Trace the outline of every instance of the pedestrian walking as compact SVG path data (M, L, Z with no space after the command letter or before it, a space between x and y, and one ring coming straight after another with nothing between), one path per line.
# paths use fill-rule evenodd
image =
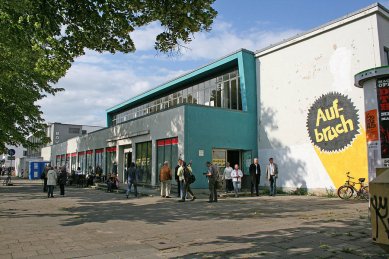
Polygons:
M41 179L43 180L43 192L47 193L46 192L48 191L47 182L47 175L50 168L50 165L46 165L41 175Z
M219 174L218 169L217 167L210 162L207 162L206 165L208 167L208 171L206 174L206 175L208 178L209 191L210 191L209 199L209 203L213 202L217 202L217 183Z
M185 190L183 194L183 199L179 200L181 201L185 201L186 198L187 200L188 194L192 196L191 201L194 201L196 198L190 186L193 182L193 176L192 178L193 172L191 167L191 163L190 162L187 166L186 162L183 161L183 166L184 182Z
M229 162L227 162L224 171L223 176L223 180L225 183L225 193L227 193L233 189L233 182L231 176L231 174L233 170L233 168L231 167Z
M269 182L270 194L270 196L276 196L276 191L277 193L276 186L276 181L278 177L278 165L273 162L273 158L270 158L269 161L269 166L268 164L266 169L267 177L267 178Z
M251 184L251 196L254 196L254 189L255 187L256 196L259 196L259 187L261 171L260 166L258 162L258 158L254 158L253 164L250 165L249 169Z
M50 197L54 197L53 194L55 184L56 186L57 180L57 175L53 167L50 167L47 174L47 182L48 194L48 198Z
M130 166L127 171L127 186L126 197L128 198L131 191L132 185L134 188L134 194L136 198L138 196L137 189L137 168L135 167L135 163L131 162Z
M65 195L65 187L67 180L67 175L66 168L64 165L60 170L59 178L58 182L59 182L60 191L60 195L63 196Z
M177 185L177 197L181 197L181 187L179 178L178 173L178 169L181 167L182 163L182 159L178 159L177 166L176 164L175 171L175 178Z
M169 167L168 161L165 161L162 167L161 166L160 174L161 192L161 197L165 198L170 198L171 185L171 181L172 177L171 170Z
M233 181L233 185L235 193L235 197L238 197L238 193L239 193L241 189L241 185L243 174L241 170L239 169L239 165L237 164L235 164L234 169L231 173L232 181Z

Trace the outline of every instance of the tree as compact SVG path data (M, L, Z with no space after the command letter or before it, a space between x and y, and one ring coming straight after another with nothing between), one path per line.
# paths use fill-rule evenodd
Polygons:
M35 103L49 94L54 94L63 90L54 86L59 79L65 75L75 58L85 54L87 48L98 52L125 53L134 52L136 48L130 34L135 30L152 22L158 21L165 30L156 37L155 49L163 53L170 53L178 50L180 46L190 42L195 32L204 31L209 31L217 13L210 5L216 0L1 0L0 6L0 150L7 144L29 147L37 146L28 141L26 137L31 135L42 139L42 143L49 140L45 136L45 126L40 107Z

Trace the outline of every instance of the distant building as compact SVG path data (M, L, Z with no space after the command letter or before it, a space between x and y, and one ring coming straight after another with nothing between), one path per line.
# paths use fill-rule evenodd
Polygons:
M41 148L64 142L70 139L75 137L80 136L93 132L102 128L98 126L78 125L72 124L64 124L55 122L53 123L48 123L48 126L46 130L46 136L50 138L51 140L49 143L42 145L38 148L27 148L26 156L31 157L41 157ZM28 139L33 143L40 143L41 141L40 139L32 136Z

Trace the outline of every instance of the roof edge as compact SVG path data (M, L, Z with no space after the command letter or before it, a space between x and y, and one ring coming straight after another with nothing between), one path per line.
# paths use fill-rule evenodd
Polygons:
M277 50L283 48L281 45L285 44L287 46L297 43L295 42L290 42L294 40L298 41L302 41L306 39L305 37L310 38L310 37L306 37L313 32L315 34L311 36L312 37L316 35L332 29L333 28L324 29L329 26L333 25L341 21L352 17L367 11L371 9L378 8L371 13L377 12L381 9L389 15L389 9L377 2L368 6L341 17L330 21L314 28L281 41L275 43L261 49L255 51L255 56L260 57ZM323 31L317 32L322 29ZM273 51L268 50L274 49ZM302 38L299 40L297 39ZM260 54L263 53L263 55Z
M219 62L227 58L237 54L241 52L245 52L253 55L254 57L255 53L252 51L248 50L244 48L242 48L233 52L222 57L212 61L200 67L198 67L179 76L171 79L148 90L137 95L122 102L104 110L108 113L121 108L118 106L123 106L127 105L132 102L131 101L136 99L150 92L150 94L156 89L163 86L173 82L179 79L189 75L193 73L206 67Z

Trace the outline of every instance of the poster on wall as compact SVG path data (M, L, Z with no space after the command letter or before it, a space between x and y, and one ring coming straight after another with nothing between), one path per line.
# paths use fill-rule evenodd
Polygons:
M389 158L389 77L377 79L377 96L379 112L380 131L381 151L381 158Z
M365 115L366 125L366 137L368 142L378 141L379 137L378 134L378 125L377 110L375 109L373 110L366 111Z

